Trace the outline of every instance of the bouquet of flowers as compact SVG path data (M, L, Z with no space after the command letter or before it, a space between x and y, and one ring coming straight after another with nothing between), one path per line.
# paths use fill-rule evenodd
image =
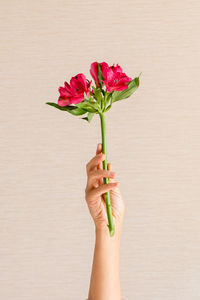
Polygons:
M112 106L113 103L130 97L139 85L139 76L134 78L129 77L124 73L122 69L118 64L110 66L105 62L97 63L99 62L92 62L90 69L90 73L96 85L91 87L92 81L87 80L84 74L80 73L70 79L70 83L64 82L64 87L59 87L58 91L60 94L57 103L50 102L46 102L46 104L53 106L58 109L69 113L75 116L86 115L83 119L90 122L95 114L99 115L101 123L102 145L102 151L105 155L105 159L103 162L103 169L107 171L107 156L106 137L105 114ZM109 191L105 193L105 199L108 221L108 225L110 236L114 236L115 229L112 214L112 209L110 199L110 193ZM105 184L109 183L109 178L103 178Z

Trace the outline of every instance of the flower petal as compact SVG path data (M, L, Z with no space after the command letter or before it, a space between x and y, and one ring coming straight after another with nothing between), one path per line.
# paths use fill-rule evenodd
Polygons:
M59 87L59 90L58 88L60 95L60 97L65 98L71 97L71 92L65 89L67 88L64 87Z
M70 101L71 103L76 104L82 102L84 99L84 94L78 94L74 96L70 99Z
M99 85L98 75L98 71L97 62L93 62L90 67L90 73L96 84Z
M68 97L68 99L64 99L60 97L59 97L58 101L58 105L63 107L66 106L70 105L70 101Z

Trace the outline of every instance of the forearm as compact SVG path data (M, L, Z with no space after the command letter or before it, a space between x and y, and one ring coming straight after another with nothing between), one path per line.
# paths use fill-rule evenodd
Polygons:
M89 291L88 300L121 300L120 268L120 243L121 237L122 225L116 227L114 236L110 237L108 229L96 229L96 236L94 252L93 263L90 282L90 287Z

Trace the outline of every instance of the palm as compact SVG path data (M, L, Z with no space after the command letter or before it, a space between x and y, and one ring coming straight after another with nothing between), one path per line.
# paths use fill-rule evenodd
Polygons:
M114 190L110 190L110 196L112 211L112 213L114 221L121 217L124 211L124 206L122 200L120 189L117 186ZM100 197L99 196L98 203L96 204L100 203L99 210L98 220L103 223L108 223L106 207L105 201L105 197L104 195ZM111 182L115 180L108 180ZM98 208L98 205L97 206Z

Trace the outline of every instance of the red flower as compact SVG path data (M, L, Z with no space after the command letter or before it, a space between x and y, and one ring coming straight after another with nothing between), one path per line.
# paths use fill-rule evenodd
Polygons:
M59 87L58 91L59 89L60 96L58 100L58 105L63 106L61 107L67 106L71 104L76 104L82 102L84 99L84 91L88 97L89 95L90 88L92 81L92 80L89 82L88 83L84 74L81 73L71 78L70 83L64 82L64 87Z
M104 78L102 87L103 86L107 86L106 87L109 92L116 91L121 91L127 88L128 88L128 83L133 79L124 74L122 68L117 64L115 67L114 64L110 66L105 62L101 62L100 65L103 77ZM97 86L99 86L98 71L98 69L97 62L93 62L95 63L92 63L90 69L90 73L94 80Z
M99 86L98 71L98 69L97 62L93 62L95 63L92 63L90 69L90 73L94 80L97 86ZM105 62L101 62L100 65L102 73L105 68L109 68L108 64Z
M103 76L104 80L103 85L104 87L104 84L109 92L116 91L121 91L128 88L128 83L133 79L129 77L124 73L123 74L122 68L117 64L115 67L114 64L108 68L104 68L102 71Z

